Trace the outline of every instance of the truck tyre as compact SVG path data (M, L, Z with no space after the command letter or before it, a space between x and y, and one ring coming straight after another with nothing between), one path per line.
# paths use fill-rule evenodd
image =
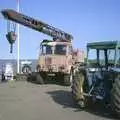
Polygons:
M44 81L41 75L39 74L41 73L36 73L36 83L39 84L44 84Z
M111 91L111 103L112 111L119 116L120 116L120 76L119 74L115 80L114 85L113 83L113 87Z
M71 84L70 78L70 74L65 74L64 77L64 85L66 86L70 86Z
M85 77L84 76L82 73L76 72L74 75L73 79L72 88L72 97L76 105L83 109L85 106L85 99L83 95L83 86Z
M24 65L22 68L22 73L24 74L28 74L32 72L30 71L32 71L30 66L28 65Z
M28 78L28 81L34 83L40 84L44 84L43 78L41 77L40 73L38 73L34 72L30 74Z
M29 74L28 80L29 82L33 82L34 83L36 79L36 73L35 72L31 72L33 73Z

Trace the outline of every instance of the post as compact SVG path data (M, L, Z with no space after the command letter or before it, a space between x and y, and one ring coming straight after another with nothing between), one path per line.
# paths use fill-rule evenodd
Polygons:
M19 73L19 24L17 24L17 37L18 45L17 43L18 48L17 53L18 51L17 56L17 73ZM17 0L17 10L19 13L19 0Z

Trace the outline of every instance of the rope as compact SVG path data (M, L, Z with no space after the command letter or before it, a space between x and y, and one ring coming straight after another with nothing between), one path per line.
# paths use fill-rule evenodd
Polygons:
M16 30L16 23L12 22L8 20L7 21L7 33L13 31L15 34Z
M7 33L10 32L10 22L11 21L7 20Z
M13 22L13 29L15 33L16 31L16 23Z

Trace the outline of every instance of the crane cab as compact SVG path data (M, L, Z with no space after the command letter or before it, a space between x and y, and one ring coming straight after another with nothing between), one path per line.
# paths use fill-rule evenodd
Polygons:
M69 73L70 69L69 71L71 64L72 66L72 47L71 42L55 41L43 40L43 41L40 46L40 51L38 63L39 67L39 71L54 72L62 72Z

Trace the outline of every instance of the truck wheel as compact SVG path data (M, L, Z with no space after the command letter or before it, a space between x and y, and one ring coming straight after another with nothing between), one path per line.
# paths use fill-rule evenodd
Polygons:
M41 73L36 73L36 83L39 84L44 84L44 81L41 75L39 74Z
M119 116L120 116L120 76L119 74L115 80L114 85L113 83L113 87L111 91L111 103L112 111Z
M31 82L39 84L44 84L44 81L40 74L41 73L38 73L34 72L30 74L28 78L28 81Z
M70 76L71 78L70 74L66 74L65 76L64 74L64 85L66 86L70 86L71 85Z
M31 67L28 65L24 65L22 68L22 72L23 74L27 74L31 73Z
M83 109L85 106L85 99L83 95L83 86L85 78L83 74L78 72L77 71L74 75L73 79L72 90L72 96L75 103L77 105L81 108Z

